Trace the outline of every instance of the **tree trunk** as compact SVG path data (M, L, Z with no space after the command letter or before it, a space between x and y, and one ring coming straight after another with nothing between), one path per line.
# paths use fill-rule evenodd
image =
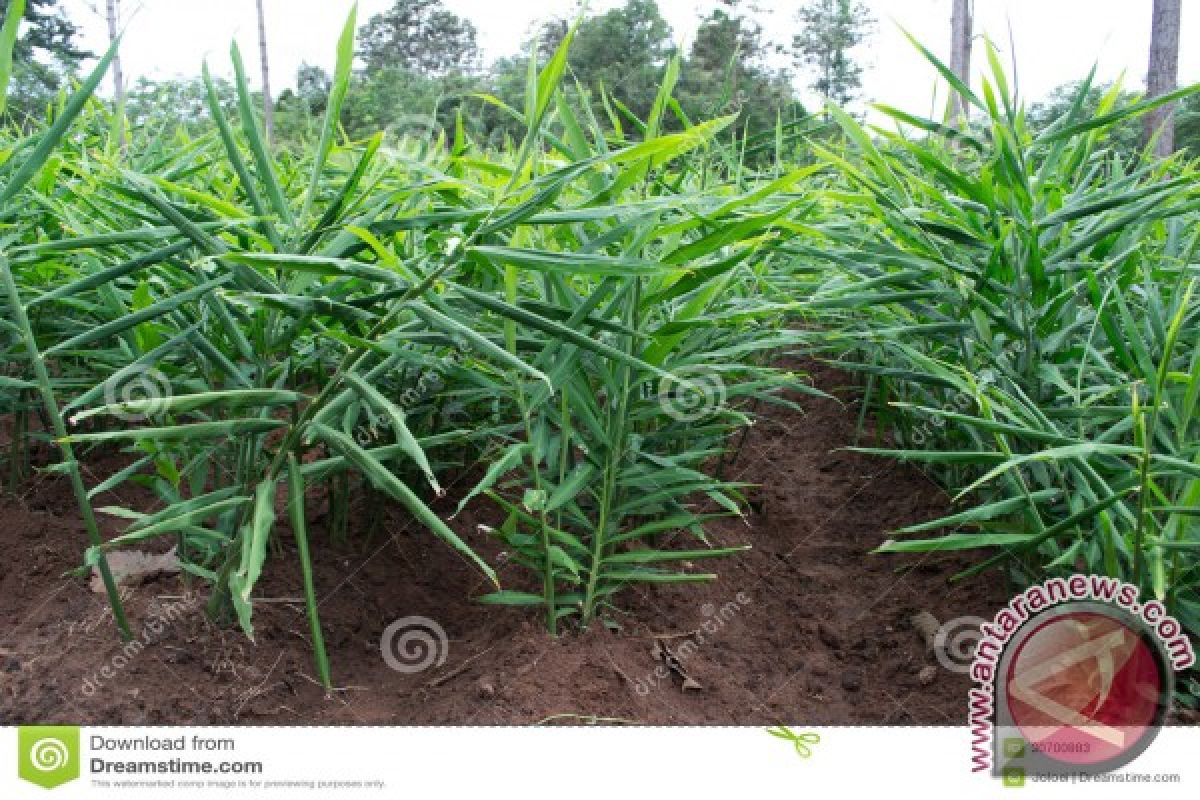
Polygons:
M1173 91L1177 85L1180 30L1181 24L1181 0L1154 0L1152 15L1151 38L1147 79L1147 98L1153 98ZM1174 150L1174 125L1175 103L1171 103L1148 112L1144 117L1145 133L1147 142L1157 134L1153 152L1160 157L1169 156Z
M951 19L952 37L950 67L952 72L966 84L970 85L970 67L973 20L970 0L953 0ZM964 121L969 115L969 104L966 98L954 93L952 97L952 107Z
M256 0L258 20L258 32L261 68L262 74L262 90L265 134L268 147L272 144L274 123L273 104L269 79L269 69L267 51L266 30L263 4L263 0Z
M126 142L126 135L124 122L125 100L125 88L120 56L118 50L111 64L114 88L114 99L119 128L118 137L123 150ZM119 26L119 0L106 0L106 8L107 24L110 43L117 39Z

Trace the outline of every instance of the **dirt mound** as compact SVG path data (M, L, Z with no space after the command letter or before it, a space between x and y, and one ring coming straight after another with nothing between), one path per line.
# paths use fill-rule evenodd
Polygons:
M935 666L909 619L920 610L941 619L990 614L1008 598L995 574L963 585L946 580L970 560L962 555L867 556L893 528L945 514L947 498L917 470L839 450L852 442L854 410L828 400L796 395L806 414L773 407L763 412L724 477L759 483L747 521L730 520L711 526L714 544L752 543L752 551L712 563L721 579L709 585L636 587L620 598L622 610L604 625L551 640L532 611L481 606L470 599L486 590L479 574L395 509L387 508L380 535L367 546L354 536L346 549L332 546L319 519L311 531L318 596L335 682L341 689L329 698L315 682L296 560L289 548L269 563L255 611L256 641L209 623L179 577L170 575L125 590L138 639L124 646L116 638L102 597L88 590L86 577L63 576L78 565L84 537L62 482L43 477L20 496L0 499L0 547L6 555L0 583L0 723L69 722L116 724L516 724L599 721L657 724L762 724L800 721L813 724L961 724L965 717L967 678ZM433 622L433 651L393 638L392 661L407 670L412 662L429 662L420 672L394 670L381 654L381 638L394 621L417 616ZM496 521L482 504L453 521L458 531L495 561L504 557L476 531L476 523ZM835 392L845 376L817 368L817 385Z

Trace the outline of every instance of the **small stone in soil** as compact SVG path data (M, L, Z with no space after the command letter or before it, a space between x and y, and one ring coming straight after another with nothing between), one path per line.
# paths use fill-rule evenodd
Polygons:
M840 638L835 630L823 622L818 624L817 631L819 639L826 645L832 649L837 650L841 648Z
M927 686L933 683L937 674L937 667L929 665L922 668L917 675L917 680L920 685Z

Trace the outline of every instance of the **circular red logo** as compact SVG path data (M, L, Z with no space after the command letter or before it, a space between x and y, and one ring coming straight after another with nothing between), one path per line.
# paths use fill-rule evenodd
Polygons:
M1086 610L1066 610L1037 622L1014 651L1003 676L1011 720L1034 751L1051 760L1083 768L1132 759L1144 749L1157 732L1169 696L1168 678L1159 652L1131 617L1093 608Z

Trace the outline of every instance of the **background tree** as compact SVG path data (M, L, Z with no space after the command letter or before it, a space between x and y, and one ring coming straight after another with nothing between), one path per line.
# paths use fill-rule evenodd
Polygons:
M1028 109L1027 116L1030 129L1035 134L1042 131L1069 111L1080 86L1079 80L1056 87L1043 99L1032 104ZM1190 159L1200 157L1200 95L1191 95L1182 99L1176 112L1174 129L1176 150L1185 152ZM1140 154L1145 141L1143 121L1137 117L1124 120L1101 132L1103 145L1127 159L1134 158ZM1098 115L1101 99L1112 90L1112 84L1092 85L1078 113L1081 120ZM1138 92L1121 90L1116 101L1116 108L1131 106L1140 99Z
M1043 99L1032 104L1028 110L1028 122L1032 133L1040 133L1069 112L1081 86L1081 81L1072 81L1056 87ZM1140 148L1142 133L1140 120L1132 117L1104 131L1102 135L1106 146L1126 157L1133 157ZM1079 119L1087 119L1097 115L1102 99L1112 91L1112 83L1091 85L1078 113ZM1138 100L1136 92L1121 90L1116 101L1117 108L1131 105Z
M1173 91L1177 87L1179 45L1181 18L1181 0L1154 0L1152 12L1151 39L1147 77L1147 97L1156 97ZM1171 103L1152 111L1144 116L1145 134L1148 141L1157 134L1154 151L1159 156L1169 156L1174 150L1174 116L1176 103Z
M689 60L691 66L712 76L729 71L734 92L763 67L767 51L762 27L749 13L750 9L740 0L719 0L718 6L700 21L690 53Z
M274 105L275 128L277 145L285 148L294 145L298 149L310 144L319 134L321 121L327 107L333 80L329 73L319 66L302 63L297 69L294 88L286 88L280 94Z
M77 43L79 29L67 16L58 0L27 0L24 16L24 30L13 49L14 73L9 87L8 110L17 119L42 114L46 104L63 84L66 78L74 73L82 60L93 55ZM0 19L7 11L9 0L0 0Z
M112 75L118 127L118 138L121 144L123 154L127 143L127 134L125 126L126 93L119 49L112 61L110 70ZM119 27L119 0L106 0L106 19L110 45L117 39Z
M812 0L797 11L797 20L802 28L793 38L792 48L798 66L806 67L815 73L810 87L838 105L846 105L861 87L862 68L854 61L851 51L865 40L875 22L866 6L856 0Z
M258 39L262 79L262 95L265 135L268 146L272 143L274 135L274 108L270 86L268 52L267 48L266 29L263 0L256 0Z
M440 0L397 0L391 9L371 17L359 32L359 55L363 60L368 73L390 68L398 68L429 76L440 76L455 72L469 73L476 70L480 62L476 28L471 22L444 8Z
M966 84L970 85L970 67L973 31L973 0L953 0L951 19L951 47L950 70ZM951 97L951 106L959 116L965 120L969 115L969 104L966 98L954 93Z
M125 87L119 51L113 58L111 68L114 90L114 98L118 107L123 107L125 100ZM119 0L106 0L106 19L109 38L110 43L116 40L119 30Z
M157 131L170 132L181 128L192 135L199 135L211 129L212 124L203 81L198 77L154 81L141 77L127 88L126 114L131 131ZM222 106L229 113L235 112L235 90L230 81L214 75L214 83Z
M1174 142L1177 151L1185 151L1188 158L1200 158L1200 95L1191 95L1181 100L1175 115Z
M342 122L351 137L365 136L380 130L386 130L394 135L427 136L442 130L452 131L458 110L470 102L478 107L483 102L473 98L473 94L487 89L478 76L459 72L433 77L400 67L391 67L369 72L362 72L354 77L342 112ZM466 122L478 133L477 114L466 114Z
M554 17L535 24L535 33L526 44L525 50L528 51L530 42L536 43L537 55L540 62L545 62L551 57L566 36L572 24L572 20L565 17Z
M753 133L774 129L780 113L789 118L801 117L805 113L796 98L787 71L772 68L767 61L774 47L766 40L762 26L754 18L755 8L743 0L719 0L719 5L702 20L685 63L677 97L685 110L693 119L706 119L718 115L740 112L744 129Z
M648 115L658 90L667 59L673 51L670 26L663 17L655 0L627 0L624 5L597 16L585 18L577 30L570 55L571 68L582 85L598 94L602 87L642 120Z
M319 116L325 113L332 85L332 78L329 73L319 66L302 63L297 70L295 95L304 103L306 109L314 116Z
M475 25L445 8L440 0L397 0L388 11L372 16L358 32L358 54L365 66L355 76L343 110L342 121L351 136L364 135L379 130L390 130L395 134L427 132L452 125L458 110L470 95L484 89L479 68L481 61ZM300 89L299 95L302 99L307 90Z
M518 110L524 109L527 77L530 59L528 47L525 54L500 58L491 65L485 78L488 91L511 107ZM525 127L505 111L488 102L479 107L478 114L472 116L478 121L477 135L488 140L491 146L502 146L507 137L519 142ZM564 91L571 92L570 79L563 83ZM545 63L545 59L538 55L538 63Z

